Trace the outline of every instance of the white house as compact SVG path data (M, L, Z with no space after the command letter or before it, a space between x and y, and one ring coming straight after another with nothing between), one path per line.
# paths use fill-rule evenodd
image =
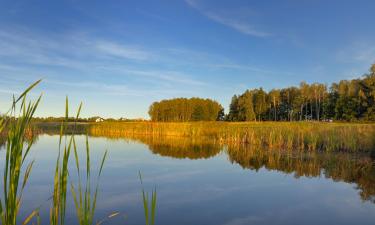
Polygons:
M99 117L94 121L97 122L103 122L105 120L103 118Z

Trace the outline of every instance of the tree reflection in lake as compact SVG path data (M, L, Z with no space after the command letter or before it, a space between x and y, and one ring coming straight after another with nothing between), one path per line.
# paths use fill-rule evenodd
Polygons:
M306 152L280 151L260 149L255 149L245 145L236 145L227 147L226 151L232 163L237 163L246 169L257 170L261 168L265 168L269 170L273 170L280 171L284 173L293 173L297 179L302 176L309 177L317 177L322 176L338 181L355 184L358 190L362 200L368 200L375 203L375 161L368 155L361 155L346 153L332 153Z
M164 138L148 136L144 136L136 138L143 143L147 144L149 149L155 154L160 154L158 155L176 158L199 159L204 159L212 157L216 155L221 151L221 147L219 143L212 141L204 140L200 139L180 138Z
M355 184L362 200L375 202L375 162L369 155L348 153L330 153L291 151L282 151L253 148L249 145L234 145L224 146L214 141L206 139L197 139L166 137L140 136L134 136L128 138L146 144L153 153L174 158L178 158L199 159L213 157L223 150L227 155L230 162L239 164L244 169L258 170L262 168L279 171L288 174L294 173L295 178L303 177L319 177L323 176L332 180Z
M122 139L134 141L148 145L149 150L156 154L163 156L176 158L183 159L204 159L216 156L222 150L222 146L216 141L212 141L206 138L189 138L169 136L164 137L149 135L128 135L127 137L110 135L112 136L101 136L106 138L115 139Z

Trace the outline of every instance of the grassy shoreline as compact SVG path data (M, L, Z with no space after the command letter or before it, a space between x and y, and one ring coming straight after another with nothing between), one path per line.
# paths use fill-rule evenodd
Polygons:
M88 133L95 136L122 137L127 137L137 135L157 136L158 137L170 136L196 138L209 138L223 144L246 144L273 149L286 150L333 151L360 152L369 152L375 150L375 124L371 123L335 123L313 122L238 122L234 123L230 122L186 122L182 123L148 122L129 122L125 123L113 122L103 122L99 123L93 123L88 126Z

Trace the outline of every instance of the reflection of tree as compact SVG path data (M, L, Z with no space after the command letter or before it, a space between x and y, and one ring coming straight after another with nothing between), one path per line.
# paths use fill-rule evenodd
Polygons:
M360 195L363 200L369 200L375 203L375 165L373 160L367 156L356 156L352 154L342 153L295 152L275 151L260 149L253 149L248 146L242 145L236 145L227 147L227 153L231 162L240 164L244 168L257 170L263 167L267 169L281 171L285 173L294 173L295 177L305 176L310 177L324 176L335 181L342 181L356 184L356 188L360 191Z
M112 139L120 139L136 141L147 145L150 150L155 154L176 158L183 158L194 159L209 158L214 156L218 154L222 148L222 147L218 142L203 138L190 138L184 137L164 136L142 135L127 135L115 133L108 135L95 135L91 132L91 136L100 136Z
M186 158L193 159L208 158L212 157L216 155L220 152L221 146L216 142L210 141L206 139L177 138L175 137L162 137L144 136L136 138L143 143L147 144L149 148L153 153L158 154L162 156L167 156L175 158Z

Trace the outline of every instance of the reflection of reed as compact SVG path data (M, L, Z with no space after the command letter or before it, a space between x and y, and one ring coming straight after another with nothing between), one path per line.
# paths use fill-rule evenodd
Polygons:
M33 126L33 131L37 133L41 133L45 134L56 135L60 134L61 123L57 122L49 122L47 123L34 123ZM81 123L67 122L65 126L65 133L68 134L73 134L71 133L78 134L86 134L88 131L89 124L87 123Z
M267 150L256 148L252 148L247 145L228 145L227 152L230 162L237 163L244 168L257 170L264 167L265 169L281 171L285 173L294 173L295 177L305 176L312 177L324 176L335 181L343 181L349 183L355 183L357 187L360 191L360 195L363 200L372 200L375 204L375 165L373 160L367 156L358 156L346 153L329 153L307 152L278 151L272 150Z
M124 137L132 135L171 136L198 138L203 137L213 139L225 144L229 144L234 143L239 144L244 143L256 146L278 149L308 150L313 151L317 150L330 151L347 151L351 152L362 151L369 151L375 149L375 126L370 124L349 124L309 123L305 122L285 123L266 122L260 123L236 123L214 122L178 123L133 122L126 123L112 122L105 122L91 125L89 129L91 134L107 136L115 135Z
M7 138L5 134L4 136L1 132L0 134L0 150L2 150L5 146Z
M26 143L30 144L31 142L35 143L38 139L39 135L41 132L35 131L37 130L32 127L27 127L25 131L25 139ZM7 141L8 129L4 129L1 133L0 131L0 150L4 148L5 148L6 143Z
M57 135L61 134L60 133L61 123L53 122L49 123L35 123L30 125L25 131L25 140L30 143L31 141L35 142L40 134ZM77 123L78 124L73 123L69 123L66 125L66 129L65 133L68 134L73 134L71 133L80 134L86 134L88 129L87 130L88 124L81 123L83 124ZM0 134L0 150L5 145L7 137L8 129L6 126L5 128Z

